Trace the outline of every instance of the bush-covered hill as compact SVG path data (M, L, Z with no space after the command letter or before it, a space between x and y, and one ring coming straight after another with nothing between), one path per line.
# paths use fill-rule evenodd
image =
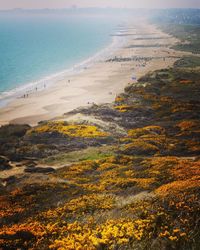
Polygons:
M200 72L194 66L188 58L183 58L181 62L177 62L174 68L152 72L141 78L137 83L129 84L123 93L117 97L112 105L95 105L90 108L81 108L63 116L60 120L49 121L40 123L37 127L32 128L26 125L9 125L0 128L0 153L0 168L2 172L19 170L20 174L14 174L1 179L0 212L0 249L181 249L198 249L200 243L199 238L199 215L200 161L199 157L200 149L200 90L199 86ZM80 117L82 118L70 124L68 117ZM187 66L183 68L183 61Z
M147 249L158 250L199 250L200 238L199 232L200 224L200 125L200 63L199 56L189 55L183 57L175 63L173 68L165 69L149 73L134 83L128 84L123 93L117 96L113 104L95 105L89 108L80 108L64 115L60 119L42 122L35 127L27 125L9 125L0 127L0 249L5 250L27 249L42 250L50 249L69 250L118 249L143 250ZM175 24L170 26L170 30L163 26L165 30L180 39L182 44L176 46L177 49L185 50L197 53L199 49L199 27L182 26ZM197 11L192 21L199 16Z

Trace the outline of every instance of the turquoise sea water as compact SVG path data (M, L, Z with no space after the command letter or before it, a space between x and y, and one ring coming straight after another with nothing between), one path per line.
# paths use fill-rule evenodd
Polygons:
M33 16L8 16L4 15L0 17L0 92L8 91L12 89L37 80L47 76L69 68L78 63L90 57L110 43L112 39L110 35L117 24L117 20L98 17L58 16L43 16L39 15Z

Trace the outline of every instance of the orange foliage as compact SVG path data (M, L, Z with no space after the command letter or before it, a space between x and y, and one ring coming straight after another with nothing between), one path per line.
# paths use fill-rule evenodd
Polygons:
M185 181L180 180L169 183L165 185L163 185L156 190L155 191L157 194L162 196L163 197L170 195L177 195L182 192L192 188L200 188L200 180L198 179L194 179L192 180L183 180Z
M178 126L181 130L182 131L189 130L195 127L196 125L197 127L197 123L194 121L186 120L188 121L183 121L177 124L177 128Z
M180 83L183 84L191 84L194 83L190 80L181 80Z

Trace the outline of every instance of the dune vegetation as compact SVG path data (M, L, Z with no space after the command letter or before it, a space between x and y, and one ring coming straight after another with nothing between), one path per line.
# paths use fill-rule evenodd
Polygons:
M112 105L94 105L89 108L82 108L72 111L69 115L80 113L87 118L85 122L69 124L66 120L66 116L57 121L42 122L35 127L31 127L27 125L8 125L0 128L0 172L13 173L12 171L21 171L19 175L10 174L0 179L0 249L56 249L60 250L141 249L150 249L154 250L167 249L195 250L200 248L200 222L199 218L200 212L200 125L200 90L199 85L200 73L191 58L183 58L171 68L151 72L125 88L124 92L116 98ZM109 126L102 126L87 117L95 117L96 121L101 121Z

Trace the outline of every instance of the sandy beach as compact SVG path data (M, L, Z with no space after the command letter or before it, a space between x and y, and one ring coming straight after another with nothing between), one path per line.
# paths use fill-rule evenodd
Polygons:
M112 102L119 93L123 92L125 86L132 81L132 76L138 78L150 71L172 66L173 64L182 53L173 50L169 47L177 42L176 38L171 37L157 29L155 26L144 23L142 24L133 24L126 27L122 27L120 31L116 36L122 36L127 39L123 46L110 52L108 57L103 60L98 60L81 72L71 76L67 76L53 85L41 91L31 92L27 98L19 98L12 101L5 107L0 109L0 125L11 123L36 125L40 121L54 118L81 106L88 106L94 104L108 103Z

